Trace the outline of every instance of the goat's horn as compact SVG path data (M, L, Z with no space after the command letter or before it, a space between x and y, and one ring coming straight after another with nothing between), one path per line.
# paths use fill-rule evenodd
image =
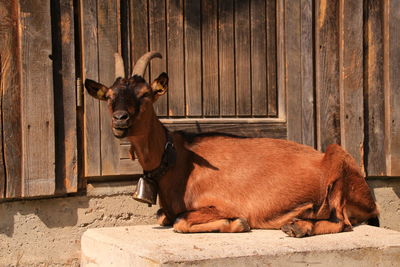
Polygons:
M123 60L120 54L119 53L115 53L114 55L115 59L115 77L116 79L120 77L124 78L125 76L124 65Z
M150 51L140 57L136 63L132 72L132 76L137 75L141 76L143 77L148 64L149 64L150 60L156 57L158 58L162 58L161 54L159 52L151 51Z

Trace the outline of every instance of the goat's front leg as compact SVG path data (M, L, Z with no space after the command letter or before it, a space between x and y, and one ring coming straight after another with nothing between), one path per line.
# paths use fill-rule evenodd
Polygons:
M198 210L186 212L177 218L173 226L176 232L185 233L213 232L224 232L228 233L241 232L246 232L250 231L249 224L245 218L227 218L223 216L214 208L206 207L208 208L202 208Z
M173 225L173 221L170 220L166 215L163 209L161 208L157 211L156 215L157 219L157 223L161 226L171 226Z

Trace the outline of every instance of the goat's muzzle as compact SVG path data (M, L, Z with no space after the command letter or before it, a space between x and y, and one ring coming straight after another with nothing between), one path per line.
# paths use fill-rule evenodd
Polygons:
M126 136L128 132L130 124L130 117L128 112L124 111L116 111L113 113L112 122L113 132L114 136L118 138L122 138Z

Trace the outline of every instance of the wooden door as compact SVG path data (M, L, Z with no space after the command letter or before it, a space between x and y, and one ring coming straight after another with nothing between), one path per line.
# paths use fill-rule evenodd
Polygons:
M29 0L20 0L16 1L0 0L0 102L1 119L0 124L0 198L11 198L41 196L73 192L77 192L77 163L75 85L74 30L73 9L72 0L49 1Z

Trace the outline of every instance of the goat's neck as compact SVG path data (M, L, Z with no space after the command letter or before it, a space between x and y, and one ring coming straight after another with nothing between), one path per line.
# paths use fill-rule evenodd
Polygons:
M162 156L163 155L166 142L166 135L164 127L156 116L152 116L151 120L147 124L139 125L141 129L140 134L135 134L128 138L134 150L143 169L143 170L148 171L152 170L158 167L160 164Z

